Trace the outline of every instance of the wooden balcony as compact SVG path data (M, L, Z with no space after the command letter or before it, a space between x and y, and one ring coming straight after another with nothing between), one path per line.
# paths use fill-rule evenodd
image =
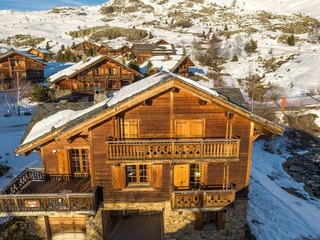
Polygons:
M215 159L218 161L238 161L240 144L240 139L215 139L211 140L158 140L160 141L152 140L122 141L107 141L107 160L173 160L180 159L191 160L198 159L211 161Z
M236 191L233 185L230 185L228 188L224 189L222 187L212 187L208 186L204 188L197 190L174 190L172 193L172 208L176 209L201 210L218 210L222 208L229 207L233 206L234 200L235 202L235 197Z
M114 75L108 74L103 74L97 75L87 74L89 75L79 76L79 80L82 81L99 81L116 80L133 80L134 78L134 76L133 75L125 74L118 74Z
M96 189L92 189L91 186L90 178L77 178L62 180L55 175L53 179L59 179L61 180L53 180L49 177L44 175L42 169L27 169L18 176L5 188L0 193L0 216L21 216L58 214L63 212L65 214L71 214L94 215L97 205Z

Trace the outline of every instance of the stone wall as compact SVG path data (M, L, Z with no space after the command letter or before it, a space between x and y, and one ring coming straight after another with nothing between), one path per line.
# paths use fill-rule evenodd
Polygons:
M248 199L237 199L234 204L234 208L227 208L225 216L225 228L221 230L217 230L204 228L203 230L197 231L194 230L195 226L195 218L196 212L192 211L186 211L172 210L170 201L158 203L116 203L104 204L104 210L139 210L139 214L143 214L155 212L163 212L163 226L165 234L165 239L187 240L208 239L218 239L243 240L245 236L245 229Z
M35 236L42 239L46 240L47 238L47 234L45 222L45 217L43 216L39 217L29 217L27 218L28 222L29 229L29 233L31 236Z

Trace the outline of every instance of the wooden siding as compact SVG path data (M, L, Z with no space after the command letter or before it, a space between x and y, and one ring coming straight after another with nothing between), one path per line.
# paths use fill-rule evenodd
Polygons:
M103 200L113 202L132 201L158 201L170 199L170 187L173 183L170 176L170 164L167 162L152 162L145 160L136 160L136 164L162 164L162 186L158 188L152 187L148 189L138 189L123 187L123 185L113 188L112 170L116 164L125 164L127 161L119 159L119 163L107 163L106 147L105 143L111 139L118 140L127 140L121 134L121 128L118 128L120 121L139 121L139 134L138 139L171 139L176 137L173 131L175 131L174 124L175 120L198 120L206 123L204 124L203 138L226 138L227 134L227 120L224 109L214 104L208 103L204 105L199 105L199 98L183 90L180 90L172 93L168 91L151 99L148 104L142 104L129 109L125 112L114 119L106 119L106 121L98 126L92 128L92 133L93 159L95 172L94 174L96 186L102 187L103 191ZM233 128L232 135L241 139L240 148L240 156L238 162L233 162L229 164L229 183L235 183L237 191L246 188L246 173L248 157L248 147L250 136L250 122L238 116L234 116L232 126ZM225 182L224 163L208 163L207 174L203 180L209 185L222 186ZM172 109L170 109L170 95L173 95L172 105ZM196 164L197 159L193 160Z

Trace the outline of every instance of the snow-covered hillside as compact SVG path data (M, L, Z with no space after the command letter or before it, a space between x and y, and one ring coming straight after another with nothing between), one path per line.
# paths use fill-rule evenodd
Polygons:
M89 39L90 35L76 38L71 36L69 32L83 30L97 26L104 27L118 27L142 29L150 32L155 39L163 38L179 47L184 47L194 60L194 43L204 41L203 34L210 38L209 33L215 33L223 40L221 44L224 56L229 60L222 68L224 73L239 81L251 75L258 74L266 84L270 82L286 88L285 93L287 97L305 96L313 87L316 94L320 91L317 87L320 83L318 66L320 46L317 39L320 35L319 30L319 22L306 16L309 15L320 20L320 5L313 1L307 1L270 0L249 1L237 0L217 1L206 0L188 1L176 0L172 1L160 0L111 0L101 5L75 8L67 7L61 7L46 11L17 11L1 10L0 14L2 26L0 33L0 52L4 52L11 48L20 48L27 49L31 46L14 47L14 40L22 36L30 35L32 37L43 38L37 47L45 47L48 41L52 52L57 52L62 45L67 46ZM295 46L290 46L279 41L284 35L288 35L288 29L297 27L295 35L297 39ZM257 41L258 47L256 53L248 54L243 50L243 45L250 39ZM119 46L129 43L122 38L108 39L101 38L98 44L106 43L112 46ZM278 65L279 69L271 69L265 64L273 60ZM239 61L235 62L230 61L235 52L239 57ZM226 28L229 33L228 38L225 34Z

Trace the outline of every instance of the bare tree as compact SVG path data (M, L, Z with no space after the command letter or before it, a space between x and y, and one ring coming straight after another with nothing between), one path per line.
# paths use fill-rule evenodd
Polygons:
M16 103L18 111L18 112L19 117L21 113L20 112L21 100L25 97L27 97L31 89L31 83L24 77L18 77L14 80L13 81L13 91L11 92L11 96L14 100L15 104Z

